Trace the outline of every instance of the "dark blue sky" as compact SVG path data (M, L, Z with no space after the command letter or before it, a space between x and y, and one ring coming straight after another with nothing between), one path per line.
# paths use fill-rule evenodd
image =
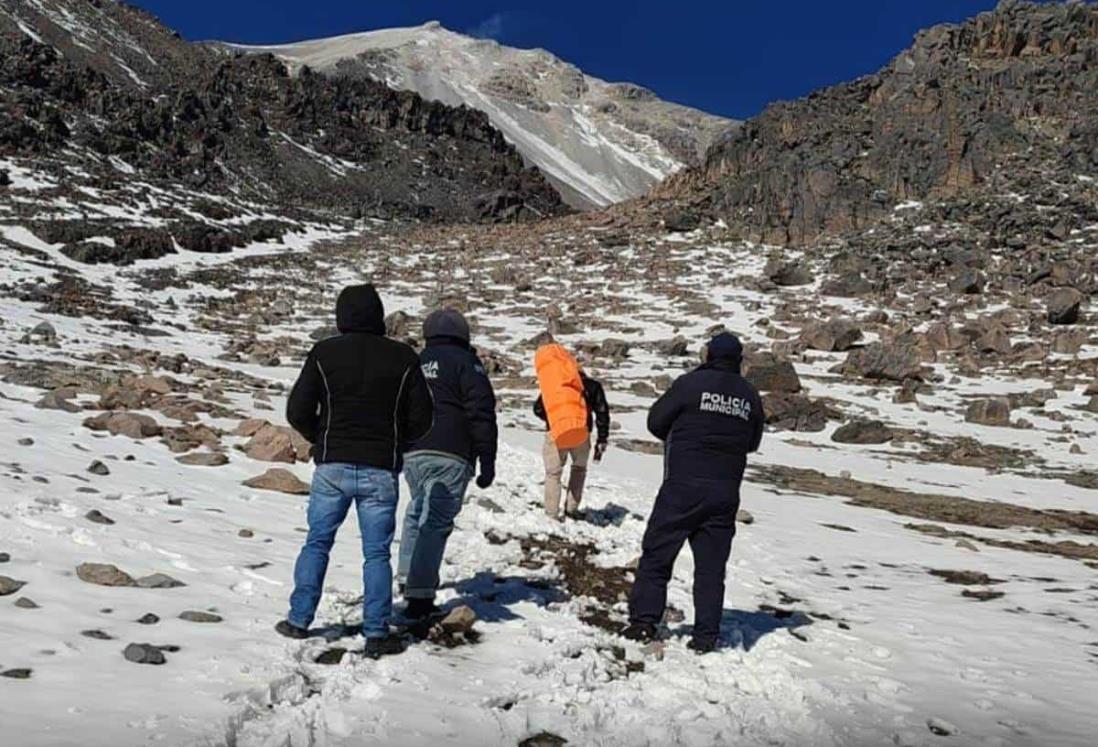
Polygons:
M214 39L253 43L283 42L387 27L413 25L434 19L455 30L487 36L517 47L544 47L591 74L609 80L627 80L649 87L662 97L728 116L743 118L756 114L770 101L797 97L823 86L875 71L909 44L916 30L941 22L958 21L995 6L996 0L787 0L778 3L753 0L645 0L613 2L605 0L552 0L539 2L459 0L129 0L151 11L189 40Z

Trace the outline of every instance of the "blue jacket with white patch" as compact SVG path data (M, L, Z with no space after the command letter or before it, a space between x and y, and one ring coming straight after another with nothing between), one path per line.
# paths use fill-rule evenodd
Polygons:
M719 358L705 364L676 380L672 386L652 407L648 416L648 429L657 438L665 442L665 479L679 482L699 480L741 481L745 470L747 454L757 451L761 441L765 419L761 399L756 389L740 375L740 360L736 358Z

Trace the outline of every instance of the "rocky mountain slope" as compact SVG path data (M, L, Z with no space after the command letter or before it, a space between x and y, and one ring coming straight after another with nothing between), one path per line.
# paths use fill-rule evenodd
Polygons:
M54 163L54 173L64 182L82 179L73 168L107 184L133 175L164 185L286 205L291 204L359 216L407 216L435 220L509 219L550 215L564 209L556 193L534 169L530 169L482 113L433 102L368 79L335 79L314 75L290 76L284 64L269 55L230 56L185 42L144 12L119 3L87 0L7 0L0 8L0 155Z
M638 196L685 165L697 163L715 137L738 123L658 99L652 92L630 83L608 83L585 73L542 49L522 50L452 32L433 22L419 27L381 30L278 46L233 48L274 54L297 69L304 66L344 79L376 79L398 89L415 91L427 99L482 111L530 163L547 175L571 204L581 207L601 206Z
M748 237L779 244L806 244L819 238L868 229L916 202L953 219L984 223L993 242L1017 231L1034 244L1056 223L1066 232L1098 221L1092 185L1098 171L1098 6L1083 2L1035 4L1007 1L963 24L939 26L918 34L913 46L878 73L814 93L803 99L775 104L710 149L703 165L675 176L660 190L660 196L687 203L739 226Z

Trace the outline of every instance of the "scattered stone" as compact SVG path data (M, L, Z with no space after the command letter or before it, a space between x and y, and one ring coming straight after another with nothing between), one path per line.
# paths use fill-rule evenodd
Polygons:
M962 570L945 570L933 569L928 571L930 575L943 579L947 583L959 585L980 585L985 586L994 584L1005 583L1000 579L995 579L982 572Z
M239 529L238 536L242 538L254 538L254 531L249 529Z
M498 514L505 513L505 510L495 502L489 498L485 497L477 498L476 504L482 508L483 508L491 513Z
M309 491L309 485L301 480L288 470L280 468L271 468L261 475L251 478L243 483L245 486L257 489L274 491L294 495L307 495Z
M308 461L311 453L311 444L295 431L289 428L276 426L269 423L265 423L254 431L250 439L243 447L244 452L251 458L261 461L293 463L297 461Z
M675 209L668 212L664 217L664 226L669 231L679 233L685 233L693 231L700 227L701 223L701 219L696 212L685 209Z
M147 576L142 577L136 580L136 585L141 588L153 589L179 588L187 585L163 573L154 573Z
M980 552L979 548L975 544L970 541L966 539L959 539L955 544L956 548L963 549L975 552Z
M218 623L223 621L222 616L206 612L189 610L179 614L179 619L197 623Z
M24 437L19 439L17 443L21 446L31 446L35 443L33 438L28 437Z
M26 585L26 582L16 580L0 574L0 596L6 596L14 593L18 591Z
M1009 400L1004 398L979 399L969 405L965 414L965 422L989 426L1000 427L1010 426L1011 407Z
M970 589L966 589L962 592L962 596L982 602L994 600L1005 596L1004 592L987 589L974 590Z
M688 354L689 347L687 339L681 335L667 340L663 340L656 343L656 349L659 354L670 357L682 356Z
M1080 310L1083 300L1083 295L1078 291L1072 288L1061 288L1050 295L1046 301L1049 324L1060 325L1073 324L1078 321Z
M77 567L76 572L79 579L87 583L111 587L129 587L136 586L136 582L132 577L115 566L110 564L90 563L83 563Z
M753 515L745 509L739 507L736 517L736 521L745 525L749 525L754 523L755 519Z
M114 637L103 631L98 629L91 629L89 630L85 630L81 632L82 636L98 640L114 640Z
M452 634L457 633L467 634L472 630L473 626L477 619L476 613L469 607L465 605L460 606L453 608L439 624L445 632Z
M568 743L568 740L555 734L544 731L540 733L522 740L518 743L518 747L560 747Z
M166 502L168 506L179 507L183 506L183 499L178 497L168 497Z
M775 262L771 261L764 270L764 274L776 285L783 287L793 287L807 285L813 282L814 276L810 269L799 263L792 262L788 263Z
M146 643L131 643L124 649L123 654L127 661L139 664L162 665L166 663L166 658L160 648Z
M38 324L30 330L24 338L25 342L42 344L43 343L54 343L57 338L57 333L55 328L50 322L44 321Z
M972 295L982 293L985 281L982 274L978 271L972 268L963 268L952 278L948 284L948 288L954 293Z
M24 609L37 609L41 607L31 599L26 597L20 597L15 602L16 607Z
M85 518L93 523L104 525L114 525L115 521L99 511L98 509L93 509L85 514Z
M839 427L830 437L833 442L848 444L869 445L883 444L891 441L894 437L893 431L880 421L856 420Z
M797 373L792 363L786 359L782 359L772 353L761 353L745 357L743 368L743 374L759 391L768 392L796 393L801 390L801 384Z
M0 552L0 563L5 563L10 562L11 557L9 553L5 552Z
M229 459L225 454L218 452L194 452L182 455L176 458L176 462L189 466L216 467L225 465L229 463Z
M812 325L804 329L799 338L811 349L828 352L834 352L847 351L856 345L862 338L862 331L858 326L849 320L841 319L833 319L825 323Z
M70 389L61 389L49 392L34 404L37 409L62 411L72 413L80 412L83 409L77 404L70 401L71 397L75 395L75 391Z
M100 476L106 476L110 474L109 468L100 460L93 460L87 469L87 472Z
M1091 396L1084 408L1087 412L1094 413L1098 414L1098 395L1093 395L1095 396Z
M957 730L954 725L944 720L937 718L932 718L927 721L928 729L934 734L938 736L949 736L955 734Z
M32 674L32 669L28 668L13 668L15 669L10 669L0 672L0 677L12 679L26 680L30 678Z
M106 431L113 435L122 435L138 440L162 435L162 429L152 417L142 414L126 412L107 412L97 416L86 419L83 423L85 427L95 431Z
M874 343L864 347L851 351L839 370L842 374L861 378L902 382L906 380L922 380L924 376L919 350L913 345L901 343Z
M158 616L153 613L147 613L135 621L140 624L147 625L157 624L160 620Z
M340 664L347 653L346 648L334 647L324 651L314 659L314 663L325 665L336 665Z

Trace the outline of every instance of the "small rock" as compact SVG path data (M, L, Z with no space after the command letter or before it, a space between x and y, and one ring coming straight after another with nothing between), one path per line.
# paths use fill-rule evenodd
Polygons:
M107 412L97 416L86 419L83 423L85 427L95 431L106 431L113 435L121 435L138 440L162 435L163 430L152 417L142 414L126 412Z
M100 476L106 476L110 474L109 468L102 462L98 460L94 460L87 468L87 472Z
M1003 427L1010 425L1011 406L1009 400L1002 398L994 398L975 401L966 409L965 421L971 423L990 426Z
M24 680L31 678L32 670L29 668L14 668L16 669L11 669L0 672L0 677Z
M505 513L505 510L495 502L486 497L481 497L476 502L477 505L491 513L498 514Z
M225 465L229 463L229 459L225 454L217 452L195 452L178 456L176 462L189 466L216 467Z
M849 350L862 339L862 331L858 326L849 320L841 319L833 319L825 323L813 325L805 328L802 332L800 338L809 348L827 352L839 352Z
M35 403L35 407L38 409L62 411L72 413L80 412L83 409L78 405L70 401L69 397L62 396L69 392L53 391L48 393Z
M187 586L182 582L162 573L154 573L137 579L136 584L139 588L156 589L177 588Z
M9 553L5 552L0 552L0 563L5 563L10 562L11 557Z
M162 665L166 663L166 658L163 653L159 648L146 643L131 643L124 649L123 654L125 658L133 663L155 665Z
M85 582L108 587L131 587L136 586L135 580L129 575L111 564L90 563L83 563L77 567L76 572L79 579Z
M832 435L831 440L837 443L865 445L873 445L887 443L894 438L893 432L884 424L878 421L857 420L846 424L838 428Z
M309 495L309 485L302 481L291 472L282 468L273 468L260 475L247 480L243 484L248 487L285 493L293 495Z
M140 618L136 620L137 623L145 625L150 625L158 623L161 620L158 616L152 613L146 613Z
M1059 325L1073 324L1078 321L1080 310L1084 297L1080 292L1072 288L1061 288L1050 295L1046 302L1048 314L1048 320L1050 324Z
M85 518L91 522L103 525L114 525L115 521L99 511L98 509L93 509L85 514Z
M15 601L15 606L24 609L37 609L41 607L28 597L21 597Z
M179 615L179 619L197 623L218 623L223 621L222 617L218 615L206 612L189 610L184 612Z
M33 438L25 437L19 439L17 443L22 446L31 446L35 443Z
M747 525L753 524L755 520L752 514L745 509L741 508L737 510L736 521L738 522Z
M55 327L47 321L43 321L30 330L25 339L29 342L34 343L51 343L56 341L57 337L57 333Z
M0 575L0 596L6 596L14 593L18 591L26 585L26 582L16 580L6 576Z
M448 633L467 633L471 631L477 619L476 613L469 607L465 605L461 605L453 608L439 624Z
M242 538L254 538L254 531L249 529L239 529L238 536Z
M81 632L82 636L98 640L114 640L114 637L103 631L98 629L91 629L89 630L85 630Z
M315 658L314 663L325 665L337 665L342 661L347 652L346 648L334 647L324 651Z
M178 497L167 497L167 505L175 507L179 507L183 505L183 499Z
M937 718L932 718L927 721L928 729L934 734L938 736L949 736L955 734L957 730L954 725L944 720Z
M955 544L956 548L964 549L975 552L979 552L980 551L978 547L967 539L959 539Z

